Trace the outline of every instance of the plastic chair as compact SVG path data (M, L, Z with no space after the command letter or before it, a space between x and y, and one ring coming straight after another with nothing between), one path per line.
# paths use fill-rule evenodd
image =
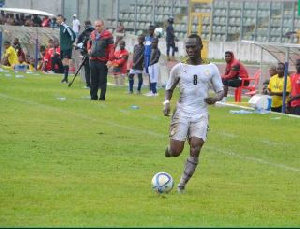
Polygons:
M235 102L241 102L242 89L243 90L247 90L249 91L244 94L247 95L251 97L256 94L256 87L258 86L261 73L261 72L262 71L258 70L254 73L256 74L252 77L246 78L242 78L241 86L235 89ZM244 86L244 82L246 81L249 81L249 85L248 86ZM251 81L254 81L254 84L251 84Z

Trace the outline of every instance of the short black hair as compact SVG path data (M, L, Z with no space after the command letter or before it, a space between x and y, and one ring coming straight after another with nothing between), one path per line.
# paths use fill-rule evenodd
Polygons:
M170 17L167 21L172 24L174 23L174 18Z
M150 25L149 27L149 31L150 29L154 30L155 28L155 26L154 25Z
M191 34L187 37L189 38L193 38L197 39L198 42L202 44L202 40L200 36L196 34Z
M85 26L92 25L90 20L86 20L85 22L84 20L84 24L87 25Z
M57 16L62 18L64 22L65 20L66 22L66 18L61 14L58 14Z
M233 53L230 51L225 51L225 55L228 54L232 56L233 56Z

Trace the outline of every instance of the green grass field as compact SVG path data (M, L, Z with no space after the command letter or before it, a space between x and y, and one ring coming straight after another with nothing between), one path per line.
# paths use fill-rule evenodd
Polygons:
M186 193L182 195L177 194L176 189L166 196L159 196L151 191L150 182L155 172L166 171L172 175L177 186L188 152L188 144L180 158L164 158L164 149L168 142L168 130L170 118L162 115L164 95L163 89L159 90L159 96L155 98L127 94L127 87L108 86L106 101L89 101L89 90L81 89L84 85L78 77L71 88L64 84L60 84L61 76L26 74L24 78L15 78L20 73L0 73L0 227L7 227L251 227L300 227L300 143L299 139L300 127L300 119L286 116L271 114L260 115L256 114L244 115L230 114L231 107L210 107L210 130L207 141L201 153L200 165L187 187ZM172 109L177 95L178 91L172 102ZM132 104L140 109L131 109Z

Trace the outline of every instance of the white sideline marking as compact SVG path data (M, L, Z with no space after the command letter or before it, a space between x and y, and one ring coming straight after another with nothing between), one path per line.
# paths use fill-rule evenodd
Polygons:
M300 169L288 166L281 164L280 164L269 162L265 160L259 158L247 156L240 155L231 151L227 151L219 149L209 146L205 146L205 147L210 149L211 150L216 151L218 152L232 157L236 157L241 159L244 160L254 161L262 164L266 164L274 167L281 168L288 171L299 172L300 172Z
M64 110L47 105L42 104L28 100L24 100L17 98L13 98L7 95L0 93L0 97L16 101L21 103L25 103L38 106L44 108L48 109L52 111L57 112L57 111L67 113L77 117L95 122L101 123L105 123L115 127L136 131L149 135L161 138L168 136L165 134L157 133L153 131L137 128L125 126L118 124L117 123L108 121L95 119L88 116ZM287 171L300 172L300 169L292 167L291 167L281 164L272 163L259 158L246 156L243 156L233 152L229 151L222 150L208 145L205 145L205 147L211 150L213 150L226 155L229 156L239 158L243 160L247 160L256 162L262 164L270 165L270 166L283 169Z

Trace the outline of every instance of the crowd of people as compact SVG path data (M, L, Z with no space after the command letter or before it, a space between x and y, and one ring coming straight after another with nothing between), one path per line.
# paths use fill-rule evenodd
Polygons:
M25 14L13 14L1 12L0 15L0 25L16 26L35 27L42 27L57 28L60 26L58 25L56 17L54 17L50 18L49 16L45 15L45 16Z
M93 27L89 20L84 21L84 30L80 33L80 23L75 13L73 16L73 24L72 28L66 24L64 16L60 14L56 17L55 21L60 29L60 40L49 40L45 48L41 50L42 57L36 69L47 72L60 73L64 75L61 83L68 83L69 66L72 60L72 53L74 49L79 49L83 58L83 63L85 74L86 88L90 89L91 100L105 100L107 80L107 75L110 70L114 78L115 85L125 85L125 80L128 76L128 94L134 94L134 79L137 74L137 82L136 94L142 94L143 78L143 74L147 75L149 79L149 87L150 91L144 95L158 97L157 86L159 74L159 61L161 53L158 47L159 38L154 34L155 28L152 24L149 26L147 35L139 35L135 44L132 59L130 62L129 54L122 36L118 32L118 37L114 38L111 32L106 28L103 20L96 20ZM225 57L226 66L224 74L220 74L224 90L224 96L223 101L226 101L229 86L230 87L240 87L243 81L246 87L250 82L246 80L241 81L250 77L246 67L237 59L232 51L225 51ZM262 94L268 95L272 97L271 111L278 112L282 112L283 101L282 103L284 80L284 70L285 66L282 62L276 66L270 66L270 79L263 83L263 87ZM2 59L2 64L15 68L21 65L28 65L28 69L33 70L35 60L24 53L18 39L15 39L12 44L8 41L4 41L5 51L4 56ZM299 88L300 59L296 66L298 72L287 78L286 98L287 112L300 115ZM166 30L166 55L169 60L173 59L176 50L173 23L173 18L169 18ZM5 21L9 23L13 21L20 23L30 19L30 16L23 17L22 15L7 15L1 14L1 22ZM46 15L42 20L36 14L32 19L33 24L37 26L49 26L51 21ZM97 95L100 88L100 96Z

